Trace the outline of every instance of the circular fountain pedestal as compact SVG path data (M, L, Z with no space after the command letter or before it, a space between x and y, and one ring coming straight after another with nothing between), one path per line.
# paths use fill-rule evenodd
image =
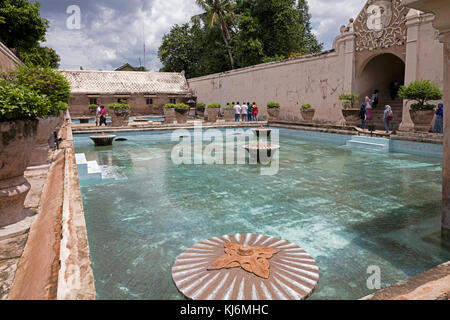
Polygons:
M259 140L260 137L265 137L270 138L272 130L264 127L259 127L261 128L253 129L252 131L256 136Z
M319 269L313 258L306 252L295 244L272 237L253 234L235 234L206 240L193 246L178 257L172 269L172 278L179 291L186 297L193 300L303 300L308 298L317 287L319 279Z
M244 146L244 149L248 151L250 153L251 159L255 159L255 156L258 164L267 164L271 162L276 152L276 151L280 150L280 146L262 143L256 143L258 144Z
M95 144L95 146L110 146L112 145L114 140L116 137L115 135L111 135L101 134L99 135L90 137L91 139Z

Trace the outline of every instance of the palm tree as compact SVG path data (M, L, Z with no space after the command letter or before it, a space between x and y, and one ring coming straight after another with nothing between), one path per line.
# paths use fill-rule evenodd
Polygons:
M205 12L201 14L194 17L195 19L201 18L211 29L214 25L218 24L220 28L221 34L227 50L230 60L231 68L234 69L234 61L230 45L231 37L230 31L227 21L234 21L234 3L230 0L196 0L197 5L199 5Z

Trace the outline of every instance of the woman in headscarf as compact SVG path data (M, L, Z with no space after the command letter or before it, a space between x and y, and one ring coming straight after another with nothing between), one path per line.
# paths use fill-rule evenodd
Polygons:
M444 107L443 103L439 103L438 108L436 112L436 117L434 129L434 133L443 133L443 107Z
M386 105L383 117L385 125L386 131L386 133L389 133L390 131L390 122L393 118L393 114L392 109L390 105Z

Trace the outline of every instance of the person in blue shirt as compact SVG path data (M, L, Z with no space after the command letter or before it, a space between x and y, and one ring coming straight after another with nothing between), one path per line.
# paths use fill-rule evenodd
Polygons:
M361 106L360 115L360 119L362 120L361 129L365 129L367 117L366 108L366 104L364 104Z
M248 103L248 120L250 123L253 119L253 105L250 103Z
M439 103L438 108L436 111L436 117L434 129L434 133L443 133L443 107L444 107L443 103Z

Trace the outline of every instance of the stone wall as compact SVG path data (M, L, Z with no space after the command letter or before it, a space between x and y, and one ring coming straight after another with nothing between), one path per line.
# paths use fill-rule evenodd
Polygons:
M189 86L198 97L198 101L207 104L218 102L223 106L233 102L248 103L256 102L260 108L261 117L265 120L267 102L274 101L281 103L280 120L288 120L295 121L302 120L300 109L302 104L310 103L316 110L315 121L321 123L343 123L344 119L341 112L341 103L338 98L340 94L351 90L351 82L354 75L353 66L353 39L350 33L349 35L342 35L336 39L333 50L316 55L312 55L280 62L274 62L193 79L188 79Z
M154 96L145 96L141 94L133 94L130 96L102 95L98 96L92 96L84 94L72 94L72 98L70 98L69 103L70 113L72 117L85 116L93 116L89 111L88 107L90 103L90 98L96 98L99 105L104 105L109 113L108 105L112 103L117 103L119 98L127 99L131 107L131 116L157 115L163 115L163 106L170 102L170 98L176 98L176 103L183 102L184 96L180 96L164 94L158 94ZM147 105L147 98L153 99L153 105Z
M16 69L18 65L22 64L21 63L19 59L4 45L0 42L0 72L3 71L8 71Z

